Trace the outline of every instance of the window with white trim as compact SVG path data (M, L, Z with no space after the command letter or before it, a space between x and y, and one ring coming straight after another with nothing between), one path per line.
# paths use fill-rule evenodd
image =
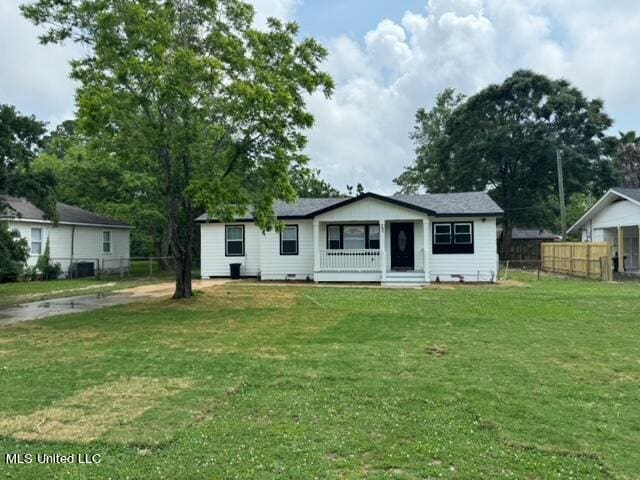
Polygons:
M376 250L380 248L380 226L377 224L343 224L339 225L327 225L327 247L329 250L352 249L360 250L365 249L371 249Z
M451 224L434 224L434 243L439 245L444 244L451 244Z
M30 251L32 255L40 255L42 252L43 232L42 228L31 228L31 246Z
M366 230L364 225L343 225L343 243L344 249L365 249L366 241Z
M438 222L433 224L433 241L432 250L433 254L474 254L474 246L473 222Z
M280 255L298 255L298 225L286 225L280 235Z
M367 249L380 249L380 225L367 225Z
M472 234L471 232L472 228L471 223L455 223L454 226L454 244L472 244Z
M111 231L103 231L102 238L102 249L103 253L112 253L112 242Z
M342 239L341 231L341 227L338 225L328 225L327 230L328 241L327 243L328 249L334 250L342 248L342 244L341 237Z
M227 225L225 228L225 256L244 256L245 252L244 239L244 225Z

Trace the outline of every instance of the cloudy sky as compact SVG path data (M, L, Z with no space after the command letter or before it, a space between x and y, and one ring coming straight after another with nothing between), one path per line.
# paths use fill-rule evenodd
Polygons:
M367 190L388 193L395 191L392 181L413 158L413 147L408 137L417 107L430 107L437 93L449 85L466 94L472 94L490 83L499 82L515 69L528 68L556 77L566 77L591 97L603 97L608 112L615 120L615 130L640 130L640 95L637 85L640 78L640 3L636 0L337 0L254 0L260 25L270 16L299 21L304 36L314 36L326 45L331 53L325 67L334 77L337 87L331 101L319 95L309 99L309 106L316 118L316 125L309 133L309 152L314 166L321 169L323 177L341 189L347 184L363 183ZM15 104L23 113L31 113L53 125L74 115L73 84L68 79L68 60L79 53L76 47L40 46L36 40L37 30L19 16L16 0L0 0L0 103Z

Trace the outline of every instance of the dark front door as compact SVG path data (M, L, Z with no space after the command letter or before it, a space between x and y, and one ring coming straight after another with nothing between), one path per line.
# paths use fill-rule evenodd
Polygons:
M410 270L414 269L414 223L392 223L390 232L391 254L391 268L401 270Z

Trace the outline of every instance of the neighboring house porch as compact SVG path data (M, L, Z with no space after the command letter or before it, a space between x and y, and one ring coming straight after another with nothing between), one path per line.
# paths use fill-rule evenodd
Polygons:
M610 190L569 229L568 233L581 235L582 241L589 242L606 242L611 245L612 257L617 264L619 272L640 272L640 188L615 188Z

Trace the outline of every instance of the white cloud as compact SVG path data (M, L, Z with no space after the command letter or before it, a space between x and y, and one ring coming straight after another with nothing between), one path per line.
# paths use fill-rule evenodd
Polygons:
M0 74L0 103L14 104L23 114L36 114L39 119L46 121L53 127L61 121L70 118L73 114L74 83L67 77L70 70L69 61L79 51L77 46L40 45L37 38L40 31L20 15L17 1L7 0L0 3L0 61L2 65L2 74Z
M376 29L368 32L365 36L365 42L368 53L374 66L382 68L387 68L396 69L405 67L412 58L412 53L410 48L406 43L406 37L405 30L400 26L389 20L384 20L378 24Z
M268 17L274 17L283 20L293 20L296 7L299 5L299 0L248 0L252 5L253 3L256 13L255 22L258 27L263 27L266 25Z
M632 1L622 1L617 7L592 0L578 3L565 0L428 0L424 12L406 12L400 23L384 19L361 39L341 37L329 43L331 55L325 66L337 82L334 98L327 102L318 95L311 98L310 107L316 117L316 125L310 133L309 151L314 165L321 169L325 178L340 188L360 181L369 190L391 193L396 189L391 182L414 157L413 146L408 137L417 107L431 107L438 92L450 86L470 95L490 83L500 82L517 68L528 68L556 77L568 78L589 96L604 98L609 110L627 129L640 127L629 123L637 118L630 112L640 110L640 97L636 93L635 83L640 76L640 60L635 51L640 42L640 12Z

